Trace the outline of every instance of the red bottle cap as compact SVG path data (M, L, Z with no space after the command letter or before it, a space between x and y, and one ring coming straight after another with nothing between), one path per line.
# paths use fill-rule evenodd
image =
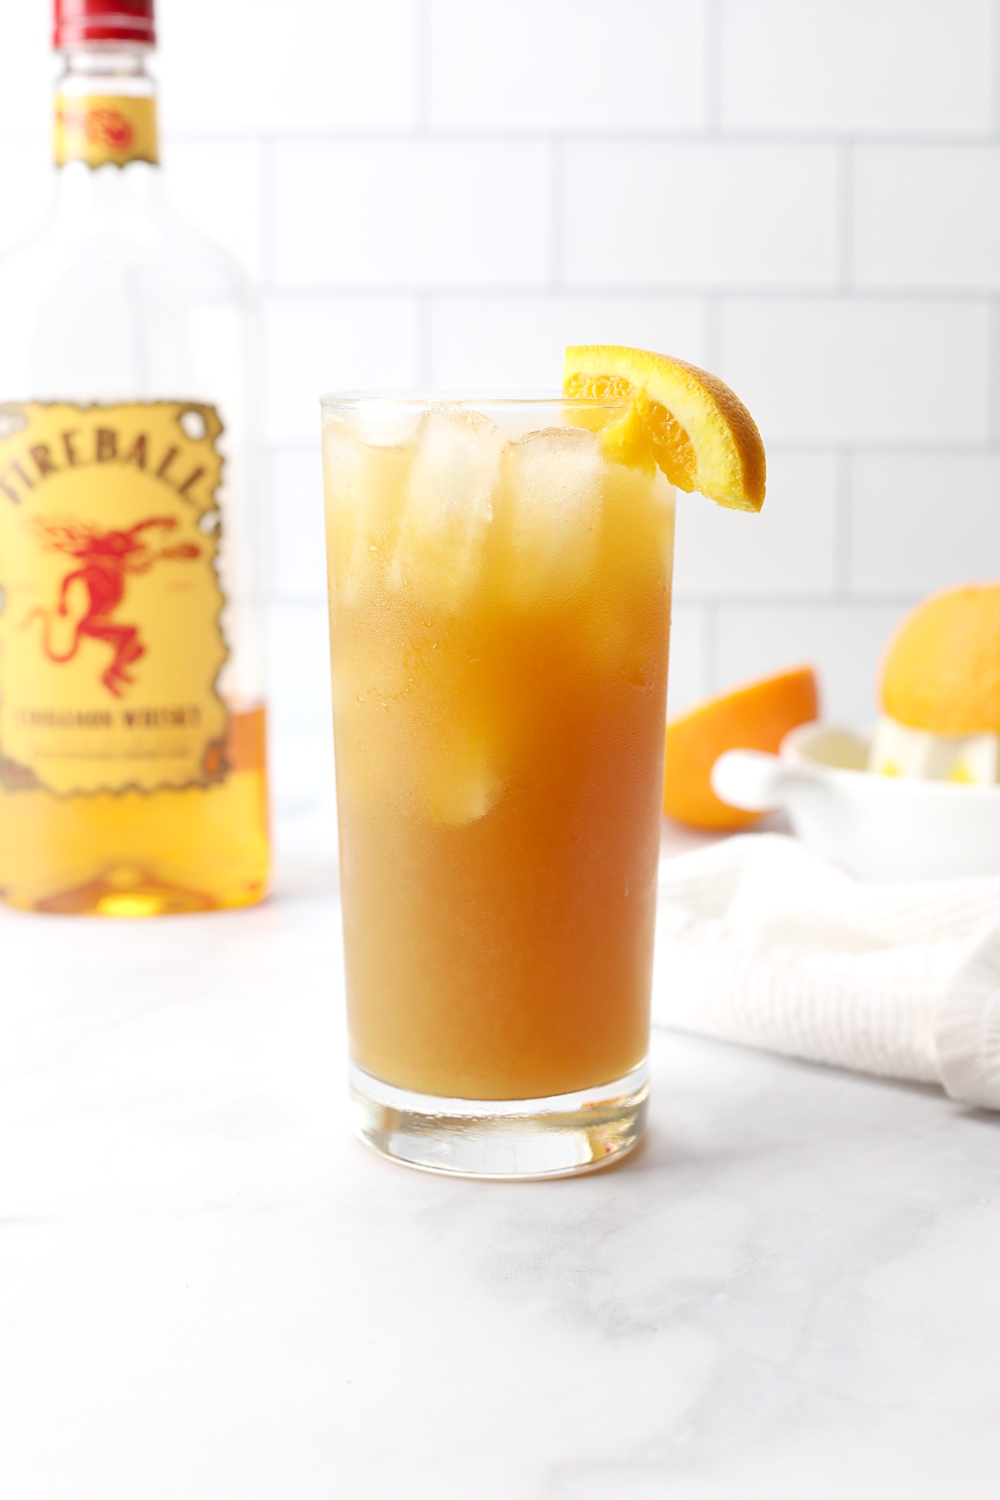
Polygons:
M155 46L154 0L54 0L53 44L57 49L93 42L124 42L149 46Z

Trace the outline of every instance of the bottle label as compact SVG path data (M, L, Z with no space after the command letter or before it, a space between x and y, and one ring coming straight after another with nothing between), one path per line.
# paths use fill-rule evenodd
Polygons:
M203 786L224 778L227 711L216 684L227 653L220 620L225 600L217 572L220 518L216 496L223 462L216 445L223 426L213 406L165 401L107 406L32 402L0 406L0 785L9 790L41 787L58 795Z
M82 161L94 169L108 163L120 166L138 160L154 164L158 163L158 137L155 98L117 95L73 95L57 94L55 105L54 158L59 167L71 161Z

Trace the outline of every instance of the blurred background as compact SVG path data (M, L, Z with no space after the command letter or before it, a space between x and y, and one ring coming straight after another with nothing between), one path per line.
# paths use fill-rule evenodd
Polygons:
M991 0L280 0L159 0L158 18L168 191L179 209L240 256L263 298L272 678L276 741L326 756L329 732L317 397L322 389L419 383L556 386L565 342L626 342L683 356L722 374L754 411L769 449L769 497L761 518L719 512L698 497L684 497L679 531L671 699L673 712L726 685L803 658L819 663L828 715L860 726L873 717L876 663L888 632L910 603L937 586L1000 574L1000 11ZM48 189L50 50L48 0L23 0L4 10L5 80L0 96L0 247L23 234L44 210Z

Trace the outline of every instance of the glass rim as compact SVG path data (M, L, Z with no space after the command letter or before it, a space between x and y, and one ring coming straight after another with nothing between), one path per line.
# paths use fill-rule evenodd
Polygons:
M486 389L479 390L466 388L418 389L408 388L396 390L350 390L325 394L319 397L322 410L347 410L364 406L399 406L425 410L443 407L477 408L484 406L523 407L561 406L577 410L628 409L629 398L622 396L566 396L550 390Z

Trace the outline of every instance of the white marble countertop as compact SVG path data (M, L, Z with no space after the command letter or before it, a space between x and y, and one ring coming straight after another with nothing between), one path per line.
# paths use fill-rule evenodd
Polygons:
M264 909L126 925L0 913L0 1496L16 1500L316 1500L352 1492L383 1500L754 1500L992 1496L1000 1469L1000 1121L959 1110L933 1090L882 1083L667 1034L655 1036L651 1126L646 1147L616 1171L548 1184L480 1184L407 1172L372 1155L347 1133L337 920L328 821L306 806L287 819L277 897Z

